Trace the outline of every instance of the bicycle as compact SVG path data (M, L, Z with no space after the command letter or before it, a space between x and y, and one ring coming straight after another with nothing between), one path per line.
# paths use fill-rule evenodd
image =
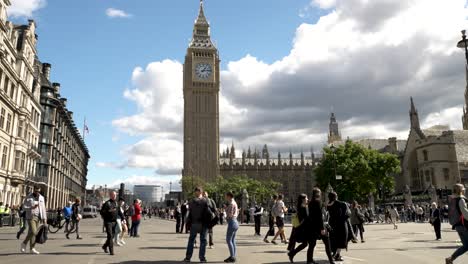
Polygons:
M49 233L56 233L60 230L66 225L66 221L61 215L57 215L57 217L52 219L48 219L47 221ZM69 223L69 227L70 233L74 233L76 231L75 228L75 224L70 218Z

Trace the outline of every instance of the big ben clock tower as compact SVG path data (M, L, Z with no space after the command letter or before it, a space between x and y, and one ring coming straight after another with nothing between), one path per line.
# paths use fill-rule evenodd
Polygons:
M194 26L192 39L187 50L185 58L183 80L184 108L184 160L183 177L192 177L187 179L189 183L195 176L207 182L213 180L219 175L219 89L220 85L219 58L218 52L210 37L210 26L204 14L203 1L201 0L199 14ZM193 183L192 186L184 186L184 188L194 188Z

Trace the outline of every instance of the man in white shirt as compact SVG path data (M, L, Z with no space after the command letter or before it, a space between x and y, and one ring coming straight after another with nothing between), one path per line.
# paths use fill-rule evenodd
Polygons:
M26 212L26 219L28 223L29 228L27 236L21 245L21 252L24 253L26 252L26 248L28 241L30 244L30 250L31 254L40 254L35 248L36 240L36 236L40 225L47 222L47 214L45 205L45 201L44 197L40 194L41 190L39 186L34 187L34 192L28 195L23 205L23 208Z

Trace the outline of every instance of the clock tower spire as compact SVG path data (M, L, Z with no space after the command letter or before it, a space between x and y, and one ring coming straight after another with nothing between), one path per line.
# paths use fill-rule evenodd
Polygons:
M185 58L183 79L184 109L184 160L183 177L189 177L187 182L191 182L191 177L196 177L206 182L213 180L219 175L219 92L220 82L219 65L220 61L217 49L211 40L210 26L205 14L203 1L200 1L199 12L194 24L192 39L189 44ZM194 187L196 186L182 186L186 191L188 187Z

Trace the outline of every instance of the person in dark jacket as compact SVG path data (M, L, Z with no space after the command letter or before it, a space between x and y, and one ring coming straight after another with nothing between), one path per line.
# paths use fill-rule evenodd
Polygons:
M186 255L184 262L190 262L193 254L194 246L197 235L200 234L200 239L199 258L201 263L207 263L205 255L207 243L207 238L208 222L206 216L209 210L207 200L203 198L202 193L202 189L198 186L194 191L195 198L190 202L189 207L189 211L187 221L191 226L190 230L190 234L187 246Z
M308 205L308 209L309 213L306 222L307 226L306 231L308 243L307 259L307 263L315 263L313 259L314 251L318 238L322 240L325 246L327 256L331 264L334 264L334 262L331 251L329 236L324 219L322 211L321 196L321 190L318 188L314 188L312 194L312 198Z
M76 239L77 239L81 240L82 238L79 234L79 225L81 218L80 214L81 212L81 200L78 198L77 197L74 204L73 204L71 209L72 209L71 217L72 225L73 227L67 231L66 236L67 239L70 239L69 236L72 230L75 230L76 232ZM60 211L62 211L61 208Z
M117 218L118 213L123 220L124 216L118 209L118 206L116 200L116 192L112 190L109 194L110 199L104 203L101 209L101 214L103 219L107 237L105 244L102 247L105 253L110 253L110 255L114 255L113 240L113 233L115 229Z
M329 214L329 224L331 227L330 238L331 246L335 261L343 261L341 254L341 249L347 249L349 239L348 234L348 219L350 214L348 206L343 202L339 201L336 192L331 192L328 196L330 201L327 207L327 210Z
M215 212L217 207L216 203L213 199L209 198L208 192L204 191L206 192L203 192L203 199L204 197L207 201L209 209L213 212ZM213 232L213 228L212 227L210 228L209 226L208 230L209 244L209 248L212 249L214 248Z
M351 211L351 223L353 230L354 234L357 236L358 232L360 234L361 242L361 243L365 243L364 237L363 233L364 233L364 225L365 218L364 213L363 215L360 205L356 202L358 201L353 201Z
M293 228L289 242L288 248L289 252L288 255L291 262L293 262L295 255L307 247L308 242L305 236L307 225L306 221L308 217L308 198L306 194L300 194L297 200L297 215L299 222L299 226ZM295 247L296 242L302 242L296 249Z
M441 240L441 228L442 216L441 211L438 207L437 209L437 205L434 201L431 206L432 206L432 211L431 215L430 222L434 228L434 229L436 236L436 240Z
M174 211L174 216L176 220L176 233L180 233L179 232L181 229L182 215L181 211L181 207L180 203L178 203L175 208Z

